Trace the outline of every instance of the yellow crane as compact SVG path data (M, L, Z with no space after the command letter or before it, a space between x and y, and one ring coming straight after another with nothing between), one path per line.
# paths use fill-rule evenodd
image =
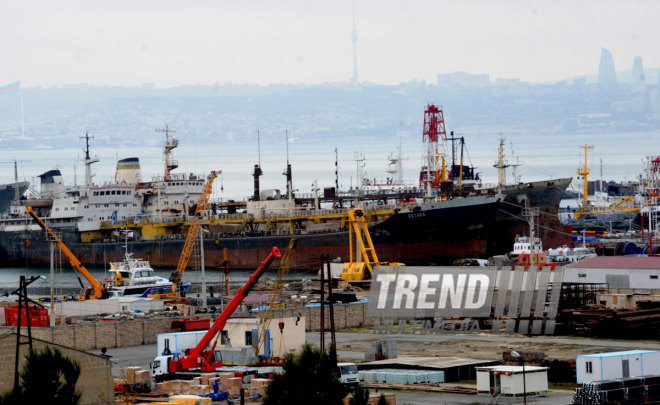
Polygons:
M297 243L297 238L292 238L289 243L288 247L281 260L276 279L273 284L267 305L265 309L261 311L257 332L257 339L254 339L255 354L259 355L261 347L263 346L264 351L270 351L270 342L266 340L270 338L267 332L276 309L284 309L281 302L281 293L287 278L291 265L296 253ZM271 353L267 353L266 357L270 359Z
M149 297L154 298L168 299L173 298L178 298L181 296L178 290L184 273L192 254L195 242L198 236L203 214L206 210L207 203L210 197L214 180L221 174L221 171L211 171L201 193L184 245L181 255L178 262L177 268L171 275L169 279L172 284L172 288L171 293L157 294L150 294Z
M68 248L63 242L38 216L33 210L31 206L27 206L25 213L31 216L38 225L47 232L50 237L55 241L57 246L73 267L91 284L92 288L86 288L84 294L79 298L80 300L103 299L109 297L107 286L99 283Z
M357 281L361 281L371 277L373 273L373 267L381 265L397 266L401 266L401 263L383 262L379 260L372 241L363 212L361 209L353 209L348 211L349 241L349 262L343 264L341 276L342 282Z

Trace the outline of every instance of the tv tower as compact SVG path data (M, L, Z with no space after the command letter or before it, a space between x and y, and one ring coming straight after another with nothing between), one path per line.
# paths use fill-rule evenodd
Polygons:
M351 39L353 43L353 73L352 84L354 87L358 87L358 82L357 59L357 39L358 39L355 26L355 10L353 6L353 30L351 35Z

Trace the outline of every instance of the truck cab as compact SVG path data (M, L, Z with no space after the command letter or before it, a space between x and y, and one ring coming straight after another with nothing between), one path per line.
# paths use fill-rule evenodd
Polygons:
M340 382L343 384L353 388L357 386L359 382L359 378L358 369L355 363L338 363L337 365L339 372Z

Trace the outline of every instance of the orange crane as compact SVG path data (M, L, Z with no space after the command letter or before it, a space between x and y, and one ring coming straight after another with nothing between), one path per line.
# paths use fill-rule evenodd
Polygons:
M199 233L202 220L202 216L205 211L212 189L213 181L223 172L219 171L211 171L204 186L193 217L176 270L170 276L169 281L172 282L172 289L171 293L157 294L150 294L149 298L163 298L167 299L180 297L179 286L193 251L194 245Z
M46 231L51 238L55 241L57 246L66 257L74 268L91 284L92 288L86 288L84 294L79 298L81 301L95 299L104 299L109 297L107 286L99 283L68 248L42 220L37 215L33 210L31 206L28 206L25 213L30 215L39 226Z

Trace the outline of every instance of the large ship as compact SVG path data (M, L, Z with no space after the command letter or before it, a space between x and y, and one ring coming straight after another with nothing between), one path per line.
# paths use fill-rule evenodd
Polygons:
M295 195L291 190L291 168L287 166L287 191L283 196L276 190L259 190L261 170L257 165L254 172L255 194L244 202L213 203L203 216L205 266L211 268L225 267L253 269L273 246L286 247L293 236L299 239L294 267L316 269L322 256L345 258L348 254L347 216L350 205L357 205L364 211L376 249L383 260L419 265L444 265L465 257L483 258L508 251L517 235L528 233L526 218L522 216L524 208L535 207L541 211L539 232L545 246L556 247L570 243L570 237L563 232L558 220L558 202L572 179L560 179L486 188L479 187L474 168L454 163L446 171L444 158L440 159L437 149L441 109L430 105L427 112L434 125L425 125L425 140L428 144L428 159L420 174L420 184L414 187L395 187L391 180L385 188L366 186L343 193L329 186L322 195L310 196ZM123 257L123 241L114 236L122 229L132 230L134 237L129 241L130 250L156 267L176 268L195 207L204 184L203 176L183 176L169 172L177 167L170 153L179 143L165 128L165 176L144 183L139 179L139 163L135 157L118 162L116 182L102 186L94 186L89 178L82 190L63 192L73 198L78 194L75 211L65 220L51 210L45 221L58 230L68 247L89 266L105 267L108 262ZM48 245L40 231L19 216L0 221L0 255L3 265L46 265L50 262ZM95 161L87 155L87 167Z

